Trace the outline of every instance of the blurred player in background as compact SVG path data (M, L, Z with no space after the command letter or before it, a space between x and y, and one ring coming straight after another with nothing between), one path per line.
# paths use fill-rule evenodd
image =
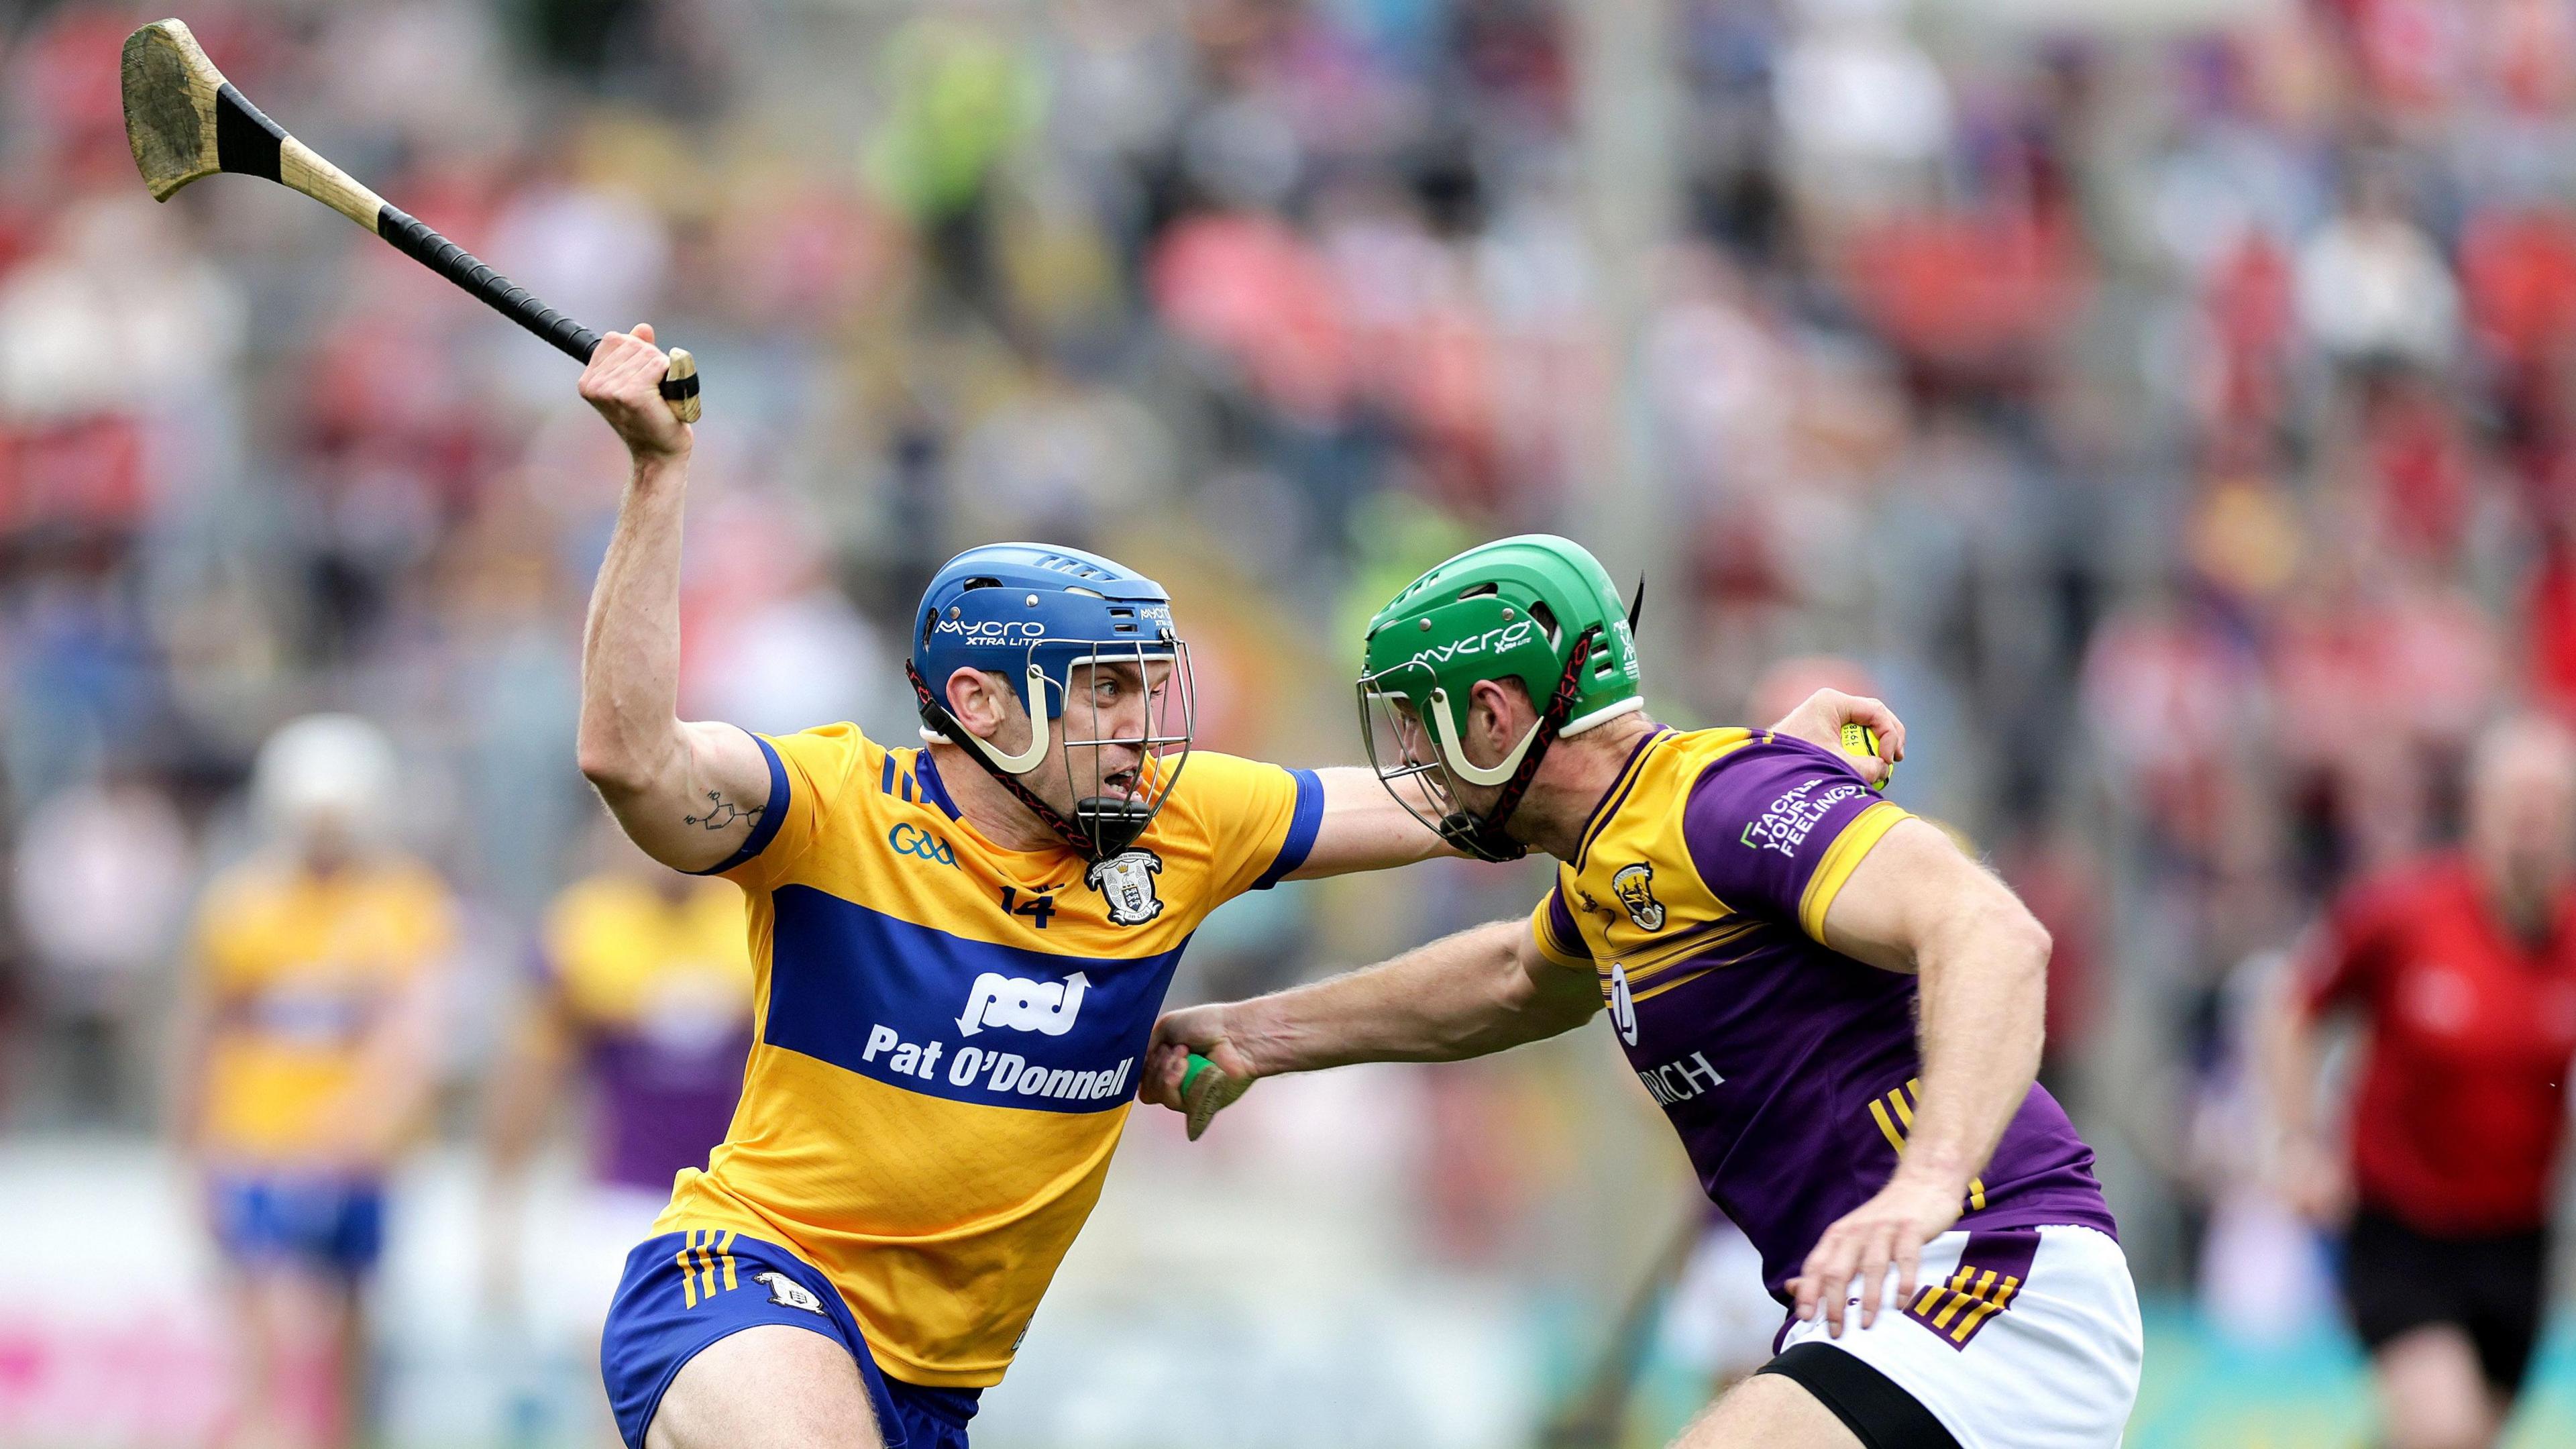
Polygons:
M2492 726L2476 743L2469 763L2465 839L2458 849L2425 855L2350 887L2312 936L2263 1036L2288 1197L2319 1222L2344 1229L2343 1290L2354 1326L2371 1355L2390 1449L2476 1449L2496 1442L2524 1381L2544 1312L2552 1188L2568 1117L2569 1066L2576 1057L2576 739L2555 719L2524 715ZM2349 1016L2367 1029L2344 1137L2319 1102L2320 1028L2333 1016Z
M683 875L651 862L603 818L597 845L610 864L560 893L547 914L539 953L541 970L491 1087L486 1119L491 1172L483 1261L497 1271L493 1297L510 1294L524 1272L556 1279L557 1296L589 1307L594 1338L631 1246L649 1236L681 1170L704 1167L735 1111L751 1037L752 978L740 890L727 883ZM519 1252L525 1171L548 1125L575 1084L590 1175L569 1239L544 1262Z
M396 756L381 731L354 716L314 715L284 726L261 749L252 788L267 848L214 880L199 911L179 1028L173 1132L202 1185L204 1207L227 1272L237 1379L232 1444L333 1449L359 1442L369 1355L364 1290L382 1246L384 1179L420 1125L434 1088L440 990L455 932L453 900L437 875L387 842L396 789Z
M666 866L731 878L749 894L757 1025L740 1108L705 1172L684 1171L654 1236L632 1253L603 1338L603 1374L630 1449L957 1449L982 1389L1001 1379L1063 1255L1096 1202L1172 971L1197 924L1226 899L1285 880L1400 865L1444 852L1443 840L1365 769L1294 770L1195 749L1187 649L1161 586L1104 557L1051 546L1007 543L966 551L933 576L908 631L924 744L891 750L841 723L774 738L677 718L678 566L690 435L658 394L666 362L642 327L606 338L583 374L582 392L627 443L633 468L594 592L586 641L580 764L634 841Z
M1560 860L1557 882L1529 919L1467 930L1380 966L1264 998L1178 1010L1158 1023L1145 1095L1178 1107L1187 1048L1241 1079L1374 1060L1457 1060L1556 1035L1585 1023L1606 1004L1632 1066L1681 1136L1708 1194L1761 1251L1765 1284L1791 1313L1778 1355L1682 1434L1688 1449L2113 1449L2134 1405L2144 1345L2135 1292L2085 1145L2036 1078L2049 939L2016 898L1944 834L1872 793L1903 745L1893 733L1866 759L1766 730L1670 731L1645 717L1630 623L1597 560L1568 540L1535 534L1472 548L1414 581L1371 622L1361 692L1379 773L1436 801L1435 829L1465 852L1504 860L1538 848Z

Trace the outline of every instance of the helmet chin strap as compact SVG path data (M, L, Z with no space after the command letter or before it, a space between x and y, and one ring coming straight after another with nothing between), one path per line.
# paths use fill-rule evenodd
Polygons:
M1136 812L1132 804L1113 812L1103 807L1111 803L1097 800L1077 803L1076 814L1092 823L1091 831L1064 815L1025 784L1020 776L1035 768L1045 754L1048 740L1041 670L1030 665L1032 745L1014 755L1000 755L966 728L934 695L914 665L907 661L907 675L914 689L922 719L930 729L957 745L1066 846L1092 862L1122 853L1141 832L1147 820L1130 820Z
M1506 759L1490 769L1467 764L1446 709L1435 705L1436 727L1441 733L1445 767L1480 785L1502 779L1502 789L1494 806L1480 817L1460 808L1447 816L1436 827L1445 840L1479 858L1496 862L1516 861L1527 854L1527 846L1508 835L1506 825L1527 791L1549 747L1557 739L1579 693L1581 678L1600 627L1596 625L1581 633L1539 719Z

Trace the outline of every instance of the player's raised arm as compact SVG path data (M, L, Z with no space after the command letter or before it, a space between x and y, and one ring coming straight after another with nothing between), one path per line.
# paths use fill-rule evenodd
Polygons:
M580 767L634 842L656 861L680 870L702 870L727 860L741 848L769 802L770 778L766 761L750 735L729 724L683 722L677 715L679 568L691 429L674 418L658 389L668 359L652 345L652 328L640 324L632 334L609 333L580 378L581 393L627 444L633 468L592 597L585 631L578 753Z
M1603 1004L1594 978L1539 956L1526 920L1510 920L1468 929L1366 969L1252 1000L1188 1008L1166 1014L1157 1024L1140 1088L1143 1098L1180 1109L1179 1088L1189 1052L1196 1052L1241 1081L1368 1061L1448 1061L1483 1055L1562 1033L1586 1022Z
M1914 1294L1922 1246L1957 1220L1964 1198L2033 1085L2043 1042L2048 933L2004 884L1970 859L1940 829L1918 819L1899 821L1857 865L1822 919L1827 946L1877 967L1919 974L1919 1041L1924 1070L1915 1117L1896 1171L1884 1189L1830 1227L1811 1252L1795 1285L1797 1316L1841 1323L1849 1285L1858 1276L1862 1326L1874 1321L1885 1275L1894 1268L1901 1302Z

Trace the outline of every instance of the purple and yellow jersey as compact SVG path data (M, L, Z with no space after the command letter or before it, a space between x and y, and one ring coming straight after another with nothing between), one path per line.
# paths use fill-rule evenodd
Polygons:
M606 1183L668 1191L680 1169L701 1166L724 1135L736 1105L750 1041L753 977L739 892L719 882L683 880L678 894L629 875L610 874L579 882L559 895L544 924L545 956L556 998L578 1030L584 1061L597 1096L597 1174Z
M1199 750L1190 755L1167 804L1134 848L1095 865L1060 847L1026 853L996 847L955 811L926 748L884 749L845 724L762 741L772 791L741 854L717 868L749 892L756 1037L731 1131L704 1172L684 1171L656 1231L726 1230L783 1244L826 1273L848 1304L886 1374L920 1385L973 1388L998 1382L1056 1267L1094 1204L1133 1095L1149 1034L1181 951L1205 914L1236 894L1269 885L1302 864L1322 815L1317 777Z
M1739 729L1657 733L1640 743L1532 920L1538 949L1557 964L1595 972L1630 1063L1681 1136L1708 1195L1763 1253L1766 1284L1778 1298L1824 1230L1887 1183L1910 1128L1921 1068L1915 1028L1916 978L1872 967L1822 946L1823 919L1859 862L1907 813L1871 793L1847 761L1808 743ZM2068 1224L2115 1230L2091 1170L2092 1156L2050 1094L2034 1084L1966 1201L1960 1227L2005 1228Z
M456 931L450 894L432 871L398 858L321 874L276 861L253 861L226 872L211 885L194 926L194 950L211 1019L200 1105L203 1144L210 1158L235 1169L295 1168L337 1149L369 1034L420 976L443 965Z

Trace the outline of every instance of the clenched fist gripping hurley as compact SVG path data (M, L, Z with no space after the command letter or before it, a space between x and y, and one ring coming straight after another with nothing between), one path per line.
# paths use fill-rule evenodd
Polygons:
M379 197L271 121L222 77L184 23L172 18L147 25L129 35L122 52L122 90L126 129L137 166L155 200L163 200L194 180L219 172L254 175L284 184L337 210L567 354L587 363L601 336L557 313L426 225ZM698 373L689 352L674 347L660 391L681 423L694 423L701 415Z

